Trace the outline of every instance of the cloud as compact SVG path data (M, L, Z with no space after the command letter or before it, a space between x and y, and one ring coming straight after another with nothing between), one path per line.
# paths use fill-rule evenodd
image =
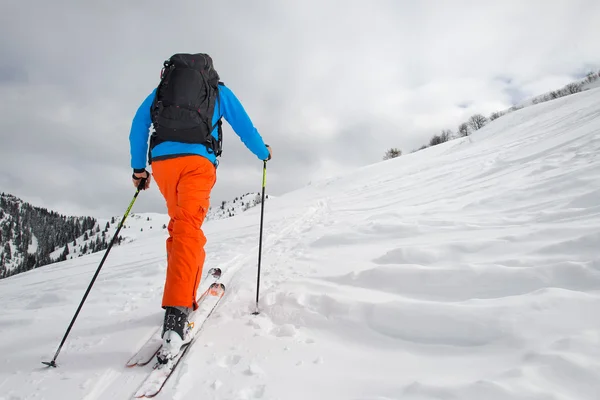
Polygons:
M106 1L89 2L32 0L7 4L0 30L3 40L0 44L0 189L25 198L40 199L45 207L99 216L118 215L125 209L134 191L130 181L128 137L131 120L139 104L157 84L163 60L175 52L208 52L223 80L240 99L267 143L273 145L274 159L269 165L269 190L276 196L324 176L379 161L388 147L400 147L405 153L421 146L442 129L454 129L476 111L485 114L504 109L525 98L559 87L588 68L600 69L600 56L597 45L600 4L593 0L476 2L472 1L325 1L201 2L186 0L169 3L137 0L120 3L118 7ZM261 162L246 149L226 123L223 155L213 196L214 203L260 188ZM140 197L136 210L166 212L156 188Z

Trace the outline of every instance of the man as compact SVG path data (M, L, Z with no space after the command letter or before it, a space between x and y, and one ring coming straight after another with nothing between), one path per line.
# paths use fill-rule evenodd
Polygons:
M162 303L165 314L163 326L163 348L158 358L160 362L166 362L177 353L185 342L189 313L197 308L196 297L205 259L204 247L206 240L201 227L209 207L210 193L216 181L217 158L221 153L221 119L225 118L247 148L261 160L270 160L272 150L264 142L240 102L229 88L223 84L213 66L212 59L206 54L176 54L165 62L160 84L142 103L133 119L129 138L134 187L138 187L141 179L146 178L144 190L150 187L151 176L146 169L146 161L152 164L152 176L165 200L170 220L168 227L169 237L166 242L167 258L167 270ZM152 125L154 129L148 148L149 129Z

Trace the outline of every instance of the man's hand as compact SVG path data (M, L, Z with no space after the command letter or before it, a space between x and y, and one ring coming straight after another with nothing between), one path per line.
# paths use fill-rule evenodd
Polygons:
M141 183L141 179L146 178L145 185L141 189L143 190L148 189L150 185L151 177L150 173L148 171L144 170L143 172L134 172L132 176L133 186L137 189Z
M271 160L271 156L272 152L271 147L268 145L266 145L267 148L269 152L269 157L268 155L267 161L270 160Z

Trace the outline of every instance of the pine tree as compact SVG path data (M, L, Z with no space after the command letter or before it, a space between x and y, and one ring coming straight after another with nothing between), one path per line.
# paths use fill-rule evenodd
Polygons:
M12 221L9 221L7 225L6 231L5 234L6 238L5 240L9 241L12 237L13 236L12 231L13 233L12 225Z
M17 249L21 249L22 244L22 240L21 229L20 230L18 225L16 228L16 230L14 236L14 245L15 245Z
M11 260L12 258L12 251L9 243L7 242L6 241L4 248L4 253L3 253L5 256L5 260Z
M36 257L35 255L29 254L26 259L25 269L28 271L34 268L35 267L37 262Z
M67 253L66 255L64 249L55 261L59 262L62 261L66 260Z

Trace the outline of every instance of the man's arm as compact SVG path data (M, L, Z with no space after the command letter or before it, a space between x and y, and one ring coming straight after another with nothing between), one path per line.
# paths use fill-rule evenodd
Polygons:
M143 102L138 109L133 119L129 136L131 160L131 167L137 172L143 172L147 165L148 143L149 130L152 123L150 109L155 96L156 88Z
M223 85L219 85L221 104L221 111L224 117L247 148L261 160L266 160L269 156L269 152L261 136L253 124L241 103L229 88Z

